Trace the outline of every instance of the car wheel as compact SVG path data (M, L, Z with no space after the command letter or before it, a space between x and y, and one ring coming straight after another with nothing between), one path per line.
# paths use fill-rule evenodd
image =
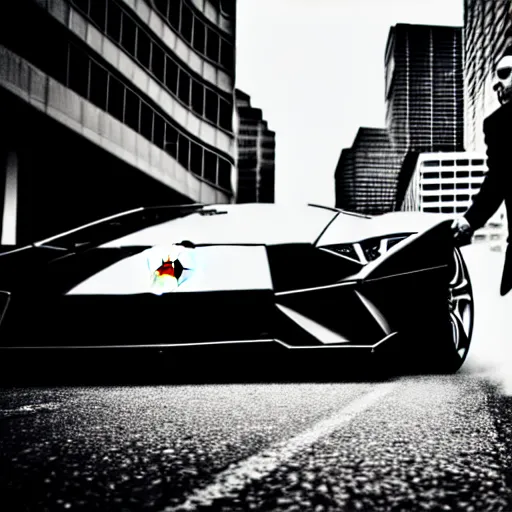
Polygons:
M461 367L465 360L469 351L472 336L474 319L474 303L473 294L469 272L459 248L454 248L453 258L449 265L450 273L450 279L447 290L448 311L449 315L449 325L443 332L439 341L438 349L434 355L433 370L445 373L454 373Z

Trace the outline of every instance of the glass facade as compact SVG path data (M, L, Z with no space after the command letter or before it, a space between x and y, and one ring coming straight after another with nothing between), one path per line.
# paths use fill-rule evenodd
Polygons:
M235 90L238 127L236 135L237 145L237 184L236 203L243 203L259 202L264 203L273 203L275 199L275 132L269 130L267 122L263 118L261 109L255 108L251 106L249 95L239 90Z
M390 142L387 130L379 128L360 128L351 148L343 149L335 172L336 192L336 207L349 211L370 214L379 214L392 211L394 207L398 169L395 153Z
M386 93L387 125L393 143L398 153L404 155L409 151L459 151L463 149L463 117L464 99L463 90L462 27L454 27L398 24L391 29L386 50L385 62L387 89Z

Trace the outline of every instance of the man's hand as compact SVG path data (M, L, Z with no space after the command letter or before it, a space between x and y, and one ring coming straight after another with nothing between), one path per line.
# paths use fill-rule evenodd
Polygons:
M465 245L469 244L474 231L468 222L464 217L459 217L452 222L451 228L456 246Z

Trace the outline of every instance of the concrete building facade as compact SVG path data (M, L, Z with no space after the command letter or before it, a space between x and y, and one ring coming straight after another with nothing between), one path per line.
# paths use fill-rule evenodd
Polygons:
M7 238L17 243L42 237L127 208L155 204L230 202L232 198L231 177L235 160L234 136L232 124L234 104L236 3L217 0L18 0L0 5L0 86L1 130L0 157L4 172L3 218L15 217L15 235ZM16 202L17 210L6 212Z

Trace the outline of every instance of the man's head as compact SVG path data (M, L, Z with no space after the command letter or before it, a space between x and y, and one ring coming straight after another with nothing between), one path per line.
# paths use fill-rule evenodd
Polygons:
M493 88L497 93L499 102L503 104L507 103L512 100L512 47L508 47L503 54L496 67L496 82Z

